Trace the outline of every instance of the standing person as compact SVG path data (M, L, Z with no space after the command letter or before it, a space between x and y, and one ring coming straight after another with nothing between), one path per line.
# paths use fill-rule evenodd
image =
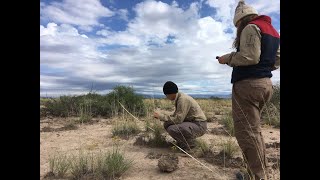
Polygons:
M202 110L197 102L190 96L181 92L178 92L178 88L176 84L171 81L167 81L163 87L163 92L169 100L174 101L175 105L175 110L172 115L168 115L157 112L154 112L154 117L164 122L164 127L171 137L177 141L177 145L183 149L188 151L196 147L195 138L199 137L205 134L207 129L207 125L206 118Z
M238 51L226 54L218 58L219 64L226 64L233 67L231 82L233 84L232 91L232 115L234 123L235 132L235 136L248 164L248 171L253 179L267 179L267 165L265 145L261 130L260 121L262 108L270 99L273 92L272 83L270 79L272 75L271 71L280 68L280 38L279 34L274 28L271 23L271 17L264 15L258 15L257 11L242 0L240 0L235 10L233 22L237 29L236 37L233 46Z

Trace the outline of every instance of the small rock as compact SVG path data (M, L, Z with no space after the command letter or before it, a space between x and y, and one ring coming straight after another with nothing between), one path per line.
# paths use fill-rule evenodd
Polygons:
M280 142L272 142L274 143L269 143L265 144L266 146L266 148L280 148Z
M280 161L280 158L276 157L267 157L268 162L272 163L276 163Z
M166 155L162 155L161 157L158 161L158 165L159 169L163 172L172 172L178 168L178 157L174 154L164 154Z

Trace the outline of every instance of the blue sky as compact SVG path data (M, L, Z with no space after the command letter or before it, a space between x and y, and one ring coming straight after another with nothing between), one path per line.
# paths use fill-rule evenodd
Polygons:
M231 94L231 86L230 80L232 68L218 63L215 57L233 51L232 44L235 37L235 28L232 22L235 8L239 0L201 0L197 1L183 0L164 0L160 1L152 0L63 0L56 1L51 0L41 0L40 5L40 96L76 95L88 93L92 88L95 92L104 94L109 92L117 85L124 85L133 87L139 93L152 95L157 94L162 94L162 87L165 82L170 80L176 83L181 91L190 94ZM273 24L280 34L280 0L247 0L246 3L257 9L259 13L271 16ZM274 84L280 82L280 69L273 72L272 80Z

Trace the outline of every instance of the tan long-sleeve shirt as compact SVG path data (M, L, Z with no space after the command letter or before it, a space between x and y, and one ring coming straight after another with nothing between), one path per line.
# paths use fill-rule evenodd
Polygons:
M240 38L240 51L238 52L233 52L222 56L223 59L226 59L227 64L232 67L237 66L245 66L258 64L260 60L261 50L261 36L260 32L261 32L258 26L254 24L248 24L242 31ZM273 69L274 70L278 69L280 66L280 45L279 47L276 56L276 61L274 66Z
M172 115L168 115L160 113L159 114L159 119L162 121L171 121L177 124L181 123L185 121L206 121L207 119L204 113L198 103L190 96L180 92L178 92L175 101L175 107L176 107L174 112Z

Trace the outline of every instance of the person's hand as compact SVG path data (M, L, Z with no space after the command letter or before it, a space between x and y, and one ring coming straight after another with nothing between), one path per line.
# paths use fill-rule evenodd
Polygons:
M156 112L154 112L154 118L159 119L159 114Z
M218 58L219 63L222 64L226 64L226 58L222 58L224 57L222 56Z

